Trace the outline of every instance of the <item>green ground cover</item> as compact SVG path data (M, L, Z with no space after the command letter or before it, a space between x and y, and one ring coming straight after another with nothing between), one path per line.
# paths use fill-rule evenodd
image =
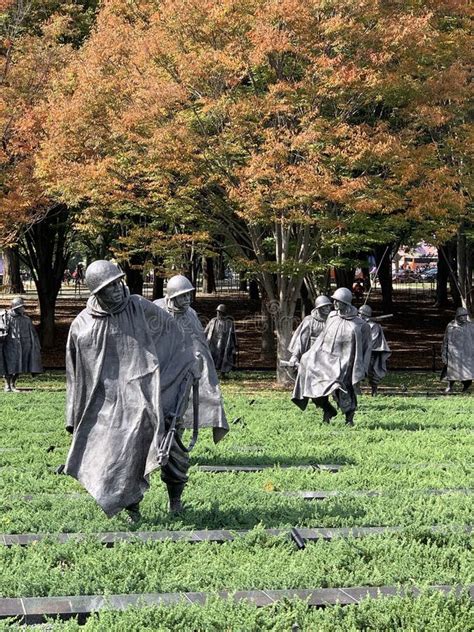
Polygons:
M0 548L0 597L253 589L312 588L355 585L473 583L472 538L455 527L472 523L473 495L460 490L473 488L473 443L474 399L471 395L452 397L362 397L354 429L345 428L341 415L329 426L321 424L320 412L311 407L303 414L290 402L288 393L272 388L272 375L238 375L223 386L229 420L240 418L224 441L214 447L208 431L203 431L192 457L193 466L185 497L188 508L181 517L172 519L166 512L166 493L156 474L143 503L143 522L131 528L121 515L109 520L71 477L54 475L54 469L65 460L70 439L63 428L65 394L63 374L44 374L32 391L0 396L0 532L5 533L226 528L253 529L246 537L227 543L122 543L107 549L93 540L62 545L47 541L28 547ZM273 613L243 605L211 603L192 615L189 608L155 609L102 615L89 621L89 629L288 630L296 616L303 629L333 630L366 629L391 629L399 616L404 629L464 629L469 605L467 600L454 608L450 600L428 595L419 601L404 598L399 614L389 601L316 613L295 602L284 604ZM323 527L404 525L402 533L310 543L300 552L284 537L268 537L263 528L297 526ZM434 376L405 373L391 376L391 386L433 390L440 387ZM214 474L197 471L196 464L276 465L261 472ZM322 501L307 501L279 493L298 490L340 490L342 495ZM293 468L283 469L279 465L301 465L310 463L338 463L345 466L337 473ZM352 495L362 489L383 492L377 497ZM446 533L431 534L428 525L446 525ZM436 496L425 493L431 489L451 489L448 494ZM191 616L202 627L186 627ZM445 627L430 628L437 620L447 622ZM60 629L75 629L75 623L61 624ZM231 627L218 627L227 616Z

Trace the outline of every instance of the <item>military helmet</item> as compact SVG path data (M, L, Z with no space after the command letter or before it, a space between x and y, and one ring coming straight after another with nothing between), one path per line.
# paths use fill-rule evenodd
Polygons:
M183 275L175 275L168 280L167 287L167 297L171 299L183 294L189 293L195 289L192 285L188 278Z
M216 309L217 312L226 313L227 311L226 306L223 304L219 304Z
M331 301L328 297L324 295L321 295L316 298L315 304L315 308L318 309L321 307L328 305L332 306L332 302Z
M351 305L352 303L352 291L347 288L343 287L341 287L337 289L331 297L334 301L335 300Z
M457 308L455 316L457 317L462 316L469 316L469 311L464 307L461 307Z
M25 304L23 298L19 297L16 297L12 299L11 305L11 309L14 310L24 307Z
M369 305L365 304L366 305L362 305L359 310L359 314L360 314L368 318L371 318L372 316L372 309Z
M114 281L122 278L126 275L119 267L118 265L106 260L98 260L91 263L87 268L85 275L85 281L88 288L92 294L96 294L102 289Z

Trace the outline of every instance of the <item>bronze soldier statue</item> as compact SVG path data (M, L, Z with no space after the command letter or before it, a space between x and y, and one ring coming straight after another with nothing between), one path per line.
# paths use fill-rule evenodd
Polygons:
M237 340L233 318L228 315L225 304L219 304L216 310L217 314L215 318L211 319L205 329L205 333L212 357L217 371L224 376L234 368L237 349Z
M323 330L329 315L333 308L331 300L327 296L321 295L316 299L314 308L309 315L304 318L293 334L288 349L291 354L289 365L298 365L302 355L308 351Z
M370 362L368 370L368 378L371 389L372 396L376 396L378 391L378 386L387 373L387 368L386 364L387 360L391 355L391 351L385 338L382 326L372 318L372 308L368 305L362 305L359 310L359 315L363 320L369 324L371 333L372 348Z
M474 323L469 320L469 312L465 307L459 307L456 312L455 319L449 323L446 329L442 347L442 361L446 365L445 378L448 382L445 392L449 394L453 392L453 388L456 381L461 381L463 385L463 392L466 392L470 387L474 378Z
M213 437L215 444L227 434L229 428L224 409L218 378L207 340L201 323L195 310L190 307L192 292L194 288L189 280L184 275L175 275L168 280L166 292L166 298L156 300L155 304L174 318L178 326L186 336L186 342L194 354L198 353L202 359L203 365L199 388L199 394L200 428L209 427L213 428ZM192 412L190 408L185 412L184 421L190 425L192 418Z
M42 372L41 349L39 339L35 328L30 318L25 314L24 300L20 297L15 297L11 303L11 309L4 314L3 322L5 334L3 345L3 358L5 382L4 391L9 392L19 392L16 385L19 374L26 373L36 374Z

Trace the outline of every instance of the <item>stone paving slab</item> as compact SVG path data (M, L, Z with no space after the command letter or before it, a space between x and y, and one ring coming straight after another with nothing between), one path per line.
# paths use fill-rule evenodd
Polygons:
M361 490L343 490L329 490L327 491L319 490L317 491L298 491L276 492L289 497L296 497L305 500L324 500L336 497L377 497L400 493L399 490L389 490L381 491L371 490L367 491ZM432 495L436 496L448 494L463 494L468 495L472 494L474 490L469 488L458 488L432 489L411 490L402 490L411 494Z
M279 468L282 469L289 469L293 468L298 469L308 469L332 472L334 473L339 471L345 466L340 464L307 464L297 465L263 464L261 465L246 466L238 465L198 465L197 467L198 471L213 473L238 472L258 472L267 469Z
M89 533L69 533L49 534L45 533L31 534L0 534L0 546L28 546L45 540L62 544L93 539L107 546L112 546L118 542L183 541L191 543L208 542L222 543L232 541L249 533L251 530L199 530L193 531L187 530L179 531L163 530L161 531L144 531ZM368 536L400 532L409 527L399 526L387 526L369 527L363 526L361 527L324 528L295 528L299 535L306 541L325 540L331 540L339 537L348 538L352 537L359 538ZM472 525L452 525L448 526L437 525L426 527L433 532L443 532L455 528L465 533L472 533L473 529ZM291 534L291 529L265 529L266 534L270 536L278 536Z
M376 599L407 595L418 596L422 590L416 587L401 587L393 586L365 587L354 587L311 589L221 591L217 593L195 592L169 593L153 593L103 596L99 595L83 596L9 598L0 599L0 619L12 617L17 619L18 623L30 625L43 623L47 617L54 617L65 620L77 616L82 623L89 614L103 610L121 611L131 607L143 607L155 605L173 606L179 603L204 605L211 596L217 596L222 599L251 602L257 607L265 607L284 599L300 599L313 607L326 607L338 604L343 605L356 604L367 598ZM458 586L435 585L426 588L431 591L439 592L444 595L451 594L458 598L467 591L474 601L474 585Z

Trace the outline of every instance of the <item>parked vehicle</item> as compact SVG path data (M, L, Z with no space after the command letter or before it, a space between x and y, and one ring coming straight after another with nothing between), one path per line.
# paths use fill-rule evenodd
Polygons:
M424 271L420 274L420 278L423 280L434 281L436 280L437 272L437 268L431 268L429 269Z

